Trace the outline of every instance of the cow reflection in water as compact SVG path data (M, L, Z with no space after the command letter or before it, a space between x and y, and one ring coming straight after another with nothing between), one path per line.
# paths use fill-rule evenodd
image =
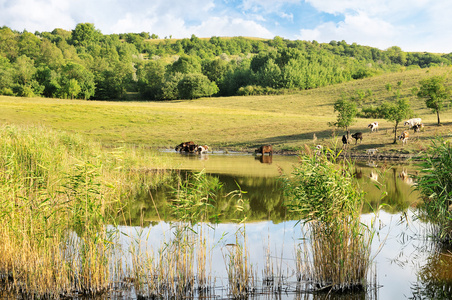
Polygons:
M263 155L261 156L255 156L255 159L260 161L262 163L268 164L272 164L272 156L270 155Z

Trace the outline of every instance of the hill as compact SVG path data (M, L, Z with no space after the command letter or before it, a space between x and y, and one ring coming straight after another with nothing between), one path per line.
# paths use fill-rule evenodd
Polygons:
M181 142L189 140L208 145L215 150L227 150L250 151L262 144L273 144L277 151L292 152L303 148L304 144L312 145L321 144L328 146L340 141L334 135L340 136L344 133L327 125L336 119L332 104L344 93L349 96L356 95L358 91L370 91L372 96L362 100L363 105L379 105L384 101L393 100L396 87L400 92L401 96L409 99L415 115L421 117L426 126L424 132L413 134L407 145L393 144L393 123L380 119L380 132L370 134L366 125L375 120L360 118L351 128L352 132L360 131L364 132L363 144L351 145L351 149L358 153L365 153L365 149L376 148L389 153L416 153L427 147L430 139L437 135L449 136L452 128L452 111L442 113L443 126L436 126L436 115L426 108L424 102L413 95L412 91L418 84L420 79L434 75L447 75L451 69L447 67L396 72L315 89L301 91L291 94L263 96L208 97L195 100L162 101L152 102L120 102L51 99L37 98L0 97L1 121L4 125L10 123L32 125L41 124L55 129L81 133L101 142L107 146L116 146L126 143L158 149L172 149ZM390 92L388 85L394 87Z
M339 41L320 43L315 41L287 40L277 36L272 39L261 39L241 37L223 37L199 38L193 35L189 38L160 40L146 32L103 35L92 23L80 23L71 31L56 29L51 32L18 32L5 27L0 27L0 94L11 96L101 100L171 100L244 95L278 95L327 86L404 70L452 65L452 54L441 54L405 52L396 46L385 50Z

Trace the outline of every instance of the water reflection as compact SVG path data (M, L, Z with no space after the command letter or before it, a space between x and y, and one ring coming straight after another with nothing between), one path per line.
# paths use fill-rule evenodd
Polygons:
M290 175L292 165L298 162L298 157L271 156L271 161L261 161L261 157L233 154L226 155L208 154L203 156L193 155L178 155L180 173L176 174L172 183L152 190L139 193L131 203L127 224L122 230L129 236L138 231L146 238L146 244L152 247L162 244L162 236L168 236L169 222L174 220L170 214L167 203L174 197L173 190L178 181L178 177L184 177L191 172L207 171L208 176L216 178L225 185L216 201L214 214L218 216L217 223L209 225L212 230L208 244L213 245L209 268L212 272L211 276L218 278L217 286L224 287L227 283L223 250L225 246L236 242L234 234L241 225L234 222L237 218L234 211L232 200L225 196L238 188L247 192L244 196L250 201L247 213L246 234L251 253L250 259L258 274L264 274L268 264L267 253L270 253L270 265L286 278L285 284L299 291L294 273L295 267L294 252L302 235L296 218L287 214L282 205L284 200L278 178L282 172ZM249 299L399 299L403 298L420 299L450 299L452 295L452 256L449 252L430 249L420 252L431 243L421 237L426 235L423 223L415 218L418 195L413 189L413 177L417 172L415 166L405 165L392 165L382 162L368 161L356 164L355 177L366 193L366 199L369 204L364 206L363 222L370 223L377 208L382 207L378 221L378 230L372 243L372 247L379 288L362 293L340 295L301 293L275 293L260 295Z
M418 273L418 279L412 286L412 292L413 296L412 299L452 299L452 260L451 249L431 249L427 258L426 263L420 266Z
M249 209L246 216L249 221L257 221L270 220L275 223L296 219L296 216L287 215L283 205L283 196L279 177L283 174L291 174L293 164L298 164L298 156L259 156L231 154L227 155L210 154L200 155L178 155L180 172L174 176L171 184L148 191L142 191L137 194L130 206L130 215L128 219L134 225L139 225L143 222L162 220L171 221L172 217L169 213L167 205L169 200L174 199L174 189L177 188L178 177L186 178L189 172L198 172L205 170L209 176L217 178L224 185L211 214L218 216L217 222L228 222L237 219L233 209L231 200L226 197L230 192L240 189L246 192L244 196L249 202ZM368 162L356 163L355 176L366 193L366 199L369 204L364 206L364 213L372 212L383 204L383 210L393 213L406 211L408 207L416 205L418 194L412 189L413 181L412 177L416 172L413 166L401 166L385 164L380 164L379 168L368 167Z

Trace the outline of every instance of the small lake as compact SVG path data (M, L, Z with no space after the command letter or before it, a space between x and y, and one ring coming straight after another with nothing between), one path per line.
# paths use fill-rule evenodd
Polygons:
M298 157L278 155L260 157L249 154L231 153L216 153L201 155L188 155L164 151L162 155L169 156L176 161L181 172L205 172L210 176L215 177L224 184L225 194L238 188L246 192L243 196L250 203L245 225L236 223L236 217L227 208L219 211L218 224L210 224L206 234L211 251L208 271L215 280L216 289L209 298L226 299L227 274L225 264L225 255L228 245L234 244L236 239L235 233L241 228L245 228L250 261L257 278L261 281L269 265L275 270L286 289L276 294L263 290L249 299L349 299L346 295L340 296L304 294L293 294L297 284L295 253L302 237L301 225L287 215L282 205L283 197L278 177L282 174L291 174L293 164L298 164ZM377 219L378 229L372 244L373 267L370 275L375 285L367 294L358 294L352 299L449 299L452 294L451 257L445 250L438 249L426 239L428 225L416 219L416 206L419 201L418 194L414 191L412 178L406 175L413 175L417 173L416 165L397 165L393 162L365 161L356 163L356 178L366 192L367 205L362 216L363 223L369 224L375 217L375 211L381 206ZM131 207L130 226L121 226L121 231L131 236L138 235L142 240L142 247L151 248L155 251L165 238L171 235L171 219L165 211L165 202L173 196L171 187L160 187L155 190L139 195ZM155 213L157 207L159 214Z

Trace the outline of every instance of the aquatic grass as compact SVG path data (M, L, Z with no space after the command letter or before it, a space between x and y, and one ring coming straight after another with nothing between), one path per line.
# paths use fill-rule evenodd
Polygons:
M420 192L423 197L423 203L419 208L419 217L428 219L435 225L431 233L436 241L447 244L452 244L452 146L450 141L438 138L432 142L431 145L427 150L422 153L422 160L420 165L421 169L420 173L417 177L415 188Z
M52 130L42 127L22 127L5 125L0 128L0 277L6 288L29 297L44 298L57 298L78 295L94 295L106 293L111 290L113 284L119 280L123 272L115 247L115 231L114 227L116 214L125 206L122 200L126 185L129 167L123 167L130 158L125 150L122 161L104 150L99 144L87 141L79 136Z
M370 247L373 236L372 228L366 226L360 222L360 215L364 201L364 195L353 179L354 166L345 160L343 164L334 164L331 160L336 161L337 157L330 153L331 158L327 155L309 155L305 154L300 156L300 164L295 169L291 177L286 177L284 181L284 191L286 195L286 206L291 214L298 217L304 228L306 235L302 240L303 246L297 250L298 267L303 268L297 272L300 280L303 278L309 281L313 289L318 290L339 291L339 292L365 289L367 276L370 264Z

